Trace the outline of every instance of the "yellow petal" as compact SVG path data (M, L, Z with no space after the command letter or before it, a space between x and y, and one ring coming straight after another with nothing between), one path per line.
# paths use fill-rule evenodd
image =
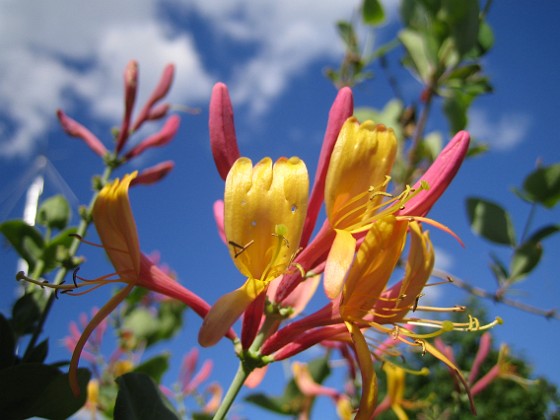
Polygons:
M200 346L207 347L216 344L227 332L232 325L241 315L249 305L259 294L265 290L266 286L265 282L251 278L245 282L243 286L219 298L217 302L212 307L204 319L203 324L199 332L198 339Z
M362 379L362 394L358 411L354 420L370 420L374 411L377 397L377 380L370 351L366 341L359 327L349 322L345 322L346 326L352 337L355 348Z
M399 294L404 297L395 303L394 317L390 318L390 322L398 322L408 313L410 308L421 293L432 272L435 260L435 255L431 241L430 241L428 232L422 232L421 226L416 222L410 222L410 234L411 240L410 249L405 270L405 274Z
M342 301L340 311L343 318L362 318L374 306L385 287L399 259L405 243L408 221L398 220L393 216L386 216L373 224L360 246L353 264L350 268L344 284Z
M335 239L332 245L327 258L324 273L324 285L326 295L332 300L340 294L345 276L353 260L356 246L356 240L351 233L346 231L337 229Z
M124 176L122 180L117 179L112 183L105 186L101 191L95 202L93 210L93 220L102 243L114 267L124 281L133 282L137 279L140 268L140 250L137 231L128 196L128 190L130 183L136 176L137 172Z
M368 216L367 211L379 203L381 195L371 200L370 187L384 186L376 191L384 190L385 181L390 172L395 159L397 142L393 131L383 125L367 121L360 125L355 118L349 118L343 126L333 150L326 178L325 191L325 201L327 217L332 226L339 229L350 229Z
M273 166L271 158L265 158L253 167L249 159L241 158L236 161L230 171L226 180L224 200L224 222L225 234L229 244L230 254L237 267L245 276L265 280L263 276L275 277L285 269L299 245L307 207L308 189L309 184L307 170L303 161L296 157L278 159ZM281 240L284 244L279 254L277 253L279 237L277 231L279 226L284 226Z

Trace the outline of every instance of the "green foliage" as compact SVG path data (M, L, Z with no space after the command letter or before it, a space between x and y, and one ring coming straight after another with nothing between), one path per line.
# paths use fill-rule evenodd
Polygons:
M492 242L504 245L515 246L516 242L515 235L515 231L509 213L499 205L493 202L480 198L471 197L467 199L467 211L472 230L479 235Z
M385 14L382 6L379 0L363 0L362 7L362 16L364 23L371 25L377 25L383 23L385 19Z
M523 184L523 188L519 193L520 196L532 203L539 204L549 209L554 207L560 199L560 162L549 166L538 168L526 177Z
M160 384L164 373L168 370L169 366L169 360L170 356L168 353L164 353L155 356L145 361L136 367L135 366L134 372L141 373L147 375L153 379L156 383Z
M136 372L132 372L121 376L116 379L119 388L114 411L114 418L122 420L150 420L154 419L169 420L178 420L179 416L165 397L159 390L155 382L147 374Z
M21 257L26 261L31 271L34 270L37 263L41 258L45 247L45 241L44 241L41 233L35 228L29 225L22 220L11 220L0 224L0 230L10 244L18 254Z
M62 230L66 228L70 219L71 215L70 207L66 199L61 195L56 195L44 201L39 207L37 215L37 223L50 229L55 229Z
M79 396L75 397L69 387L68 375L61 372L55 367L38 363L25 363L14 365L0 370L0 418L18 418L41 417L49 419L62 419L67 418L74 413L84 405L87 395L86 388L91 375L87 369L78 369L78 381L81 391Z

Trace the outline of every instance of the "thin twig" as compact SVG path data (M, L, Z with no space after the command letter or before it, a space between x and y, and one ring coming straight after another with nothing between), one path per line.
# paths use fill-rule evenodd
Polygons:
M501 303L523 311L529 313L549 319L556 319L560 320L560 315L556 309L552 309L546 310L512 299L503 296L503 294L495 293L473 286L466 282L441 270L434 270L432 275L444 279L450 279L453 284L473 295L476 296L491 300L497 303Z

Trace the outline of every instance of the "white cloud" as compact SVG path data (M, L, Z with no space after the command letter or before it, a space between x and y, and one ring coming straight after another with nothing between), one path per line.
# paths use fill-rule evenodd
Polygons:
M511 113L502 115L492 120L490 114L474 108L469 114L469 123L468 128L474 137L483 142L489 144L492 150L499 151L508 151L513 149L525 139L529 131L531 124L530 116L519 113Z
M40 138L55 121L53 116L56 108L62 107L72 116L72 94L92 106L91 111L96 116L109 119L117 124L122 112L122 72L128 60L137 59L140 65L140 102L149 94L149 90L156 82L164 65L169 62L175 63L178 69L170 100L190 105L194 102L207 100L213 79L210 75L219 71L205 69L196 46L207 47L203 39L195 43L189 27L181 19L193 11L203 19L209 31L237 46L251 48L251 55L235 57L229 62L217 63L232 69L229 84L234 102L245 105L257 115L266 112L274 101L287 87L292 78L318 59L337 57L343 51L334 26L336 20L356 18L355 9L360 0L328 2L321 0L295 0L273 1L247 0L194 0L190 2L175 0L122 0L115 2L108 0L67 0L32 2L9 0L0 2L0 131L0 158L30 155ZM387 15L393 21L397 2L387 0ZM163 15L162 7L172 8L172 14ZM182 17L174 23L174 15Z
M14 1L0 2L0 47L3 52L0 56L0 112L5 121L1 140L0 157L25 157L32 153L43 134L55 122L54 113L61 106L72 115L72 105L66 93L71 92L90 104L94 115L117 123L122 113L122 74L128 60L137 59L140 65L140 100L145 99L159 78L165 64L173 61L177 70L170 100L185 103L206 99L211 87L211 79L203 67L190 34L173 32L169 24L158 15L157 0L129 0L117 2L103 0L92 2L73 0L59 0L55 8L52 2L24 2Z

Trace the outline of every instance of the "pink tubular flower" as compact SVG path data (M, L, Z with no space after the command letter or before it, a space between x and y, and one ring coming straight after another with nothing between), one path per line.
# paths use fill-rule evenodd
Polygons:
M63 129L68 135L82 139L90 149L94 151L98 156L104 157L108 152L102 142L90 131L85 127L76 121L66 115L60 108L57 112L58 118Z

